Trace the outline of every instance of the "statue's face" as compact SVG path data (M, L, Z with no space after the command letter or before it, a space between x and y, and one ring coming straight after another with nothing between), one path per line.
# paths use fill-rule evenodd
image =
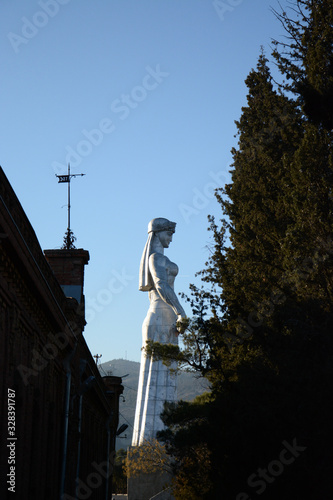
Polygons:
M161 243L164 248L168 248L170 244L171 240L172 242L173 232L171 231L160 231L162 232L158 232L157 235Z

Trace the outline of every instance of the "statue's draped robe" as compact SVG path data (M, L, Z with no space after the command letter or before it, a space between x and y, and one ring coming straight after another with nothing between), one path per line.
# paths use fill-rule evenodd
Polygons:
M164 428L160 415L162 413L165 401L175 401L177 397L177 382L174 364L167 368L161 361L154 361L153 356L147 357L143 350L141 360L139 382L133 435L132 446L139 446L143 441L156 438L156 433ZM185 314L174 292L173 287L175 278L178 273L178 267L162 254L153 253L148 259L151 287L149 294L150 306L142 327L143 347L148 339L163 343L178 344L178 340L176 326L177 314Z

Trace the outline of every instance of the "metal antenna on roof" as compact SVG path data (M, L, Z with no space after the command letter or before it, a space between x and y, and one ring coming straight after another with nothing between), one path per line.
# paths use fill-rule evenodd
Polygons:
M73 233L70 228L70 211L71 207L70 202L70 183L72 178L80 176L84 176L86 174L80 173L82 174L71 174L70 171L70 164L68 164L68 174L66 175L59 175L55 174L58 179L58 183L68 183L68 205L67 203L68 211L68 225L67 230L65 234L64 240L64 244L62 248L68 250L73 249L75 248L74 243L76 239Z

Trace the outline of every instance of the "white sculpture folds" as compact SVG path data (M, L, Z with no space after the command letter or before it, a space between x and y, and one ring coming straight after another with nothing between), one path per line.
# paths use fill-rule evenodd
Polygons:
M140 266L139 289L143 291L149 291L150 306L142 327L143 347L148 339L163 343L178 344L176 322L186 315L174 291L174 281L178 271L178 266L167 258L164 254L164 249L169 247L174 232L176 224L164 218L155 218L148 224L148 239L143 252ZM160 417L165 401L175 401L177 397L177 381L175 372L160 361L154 361L153 356L148 357L143 350L141 361L133 436L132 441L132 446L138 446L147 440L156 438L156 433L164 428L163 423Z

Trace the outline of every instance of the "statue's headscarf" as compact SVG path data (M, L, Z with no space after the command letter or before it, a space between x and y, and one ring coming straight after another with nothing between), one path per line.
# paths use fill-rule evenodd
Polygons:
M172 222L167 219L163 218L155 218L150 221L148 225L148 237L142 256L140 265L139 278L139 291L150 291L153 287L152 278L149 271L149 258L152 252L152 241L155 233L163 231L170 231L175 232L176 223Z

